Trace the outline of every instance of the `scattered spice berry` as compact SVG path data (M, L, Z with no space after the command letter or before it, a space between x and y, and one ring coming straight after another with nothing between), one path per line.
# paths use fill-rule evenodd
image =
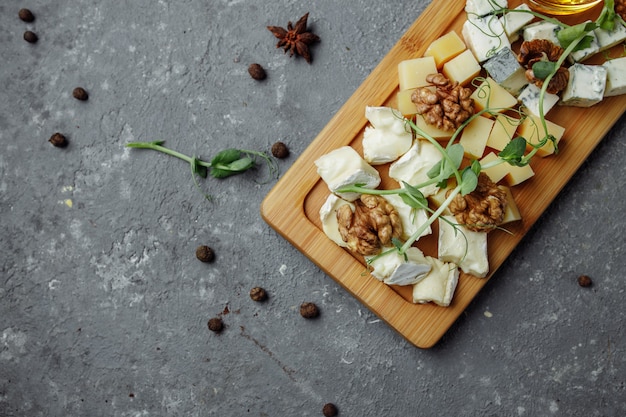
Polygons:
M286 29L276 26L267 26L268 30L279 40L275 48L283 48L285 53L290 52L290 57L294 55L294 53L303 57L307 63L311 64L312 60L309 48L310 44L321 41L318 36L307 30L307 22L309 13L306 13L296 22L295 27L290 20Z
M286 144L282 142L278 141L278 142L274 143L271 148L271 152L274 157L281 159L285 158L289 156L289 150Z
M214 251L209 247L205 245L202 245L197 247L196 251L196 255L197 259L203 262L209 263L214 261L215 257Z
M23 36L24 40L30 43L35 43L38 41L38 37L34 32L30 31L26 31Z
M223 322L220 318L216 317L215 318L211 318L208 322L208 329L212 331L218 333L222 331L224 326Z
M334 417L338 415L338 411L337 407L333 404L332 403L328 403L323 406L323 410L322 411L324 416L327 417Z
M307 319L310 319L315 318L319 316L319 310L317 306L313 303L311 302L306 302L301 304L300 308L300 312L301 316Z
M35 18L33 14L29 9L23 8L19 10L18 15L21 20L28 23L32 22L36 19Z
M260 81L266 79L267 75L265 70L264 69L261 65L257 63L252 63L248 68L248 72L253 79Z
M582 287L589 287L592 285L592 281L590 277L586 275L582 275L578 277L578 284Z
M84 88L80 87L75 87L72 93L73 97L77 99L77 100L84 101L88 100L88 94L86 90Z
M261 302L266 300L267 299L267 295L266 290L260 287L255 287L250 290L250 296L252 300Z
M53 146L63 148L67 146L68 144L67 138L62 134L57 132L52 135L49 139L49 141Z

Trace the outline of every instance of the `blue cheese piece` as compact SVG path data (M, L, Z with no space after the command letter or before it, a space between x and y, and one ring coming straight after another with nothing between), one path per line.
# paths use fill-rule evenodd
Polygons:
M353 201L360 197L360 193L337 193L337 190L343 187L360 184L367 188L375 189L379 185L381 180L378 171L370 165L350 146L343 146L332 151L322 156L315 161L317 168L317 172L327 185L330 191L349 201Z
M507 91L516 97L524 86L528 84L524 69L519 63L515 54L509 47L502 49L486 62L483 66L490 76L494 80Z
M464 23L462 30L462 34L466 44L474 55L477 61L482 62L493 56L497 52L502 49L511 46L505 31L497 16L474 17L468 14L468 18Z
M604 94L605 97L614 96L624 94L626 94L626 57L622 57L606 61L603 66L607 71L607 79Z
M454 216L443 216L439 220L438 256L440 260L457 264L465 273L482 278L488 274L489 270L489 266L487 248L487 232L478 232L472 231L461 225L459 225Z
M557 35L558 31L560 31L561 27L554 23L546 21L541 21L527 25L523 30L523 41L530 41L536 39L545 39L549 40L556 45L560 45Z
M404 181L413 186L420 186L419 189L425 197L435 194L439 190L435 183L424 186L420 185L429 180L428 171L443 158L438 149L431 143L423 139L417 139L407 153L391 164L389 168L389 176L398 182L401 187Z
M386 247L382 249L382 255L370 256L365 257L366 261L371 269L370 274L387 285L400 285L398 286L412 285L423 279L432 270L432 265L426 259L422 252L418 248L414 247L409 248L406 252L406 258L398 253L396 249L392 247Z
M592 31L585 35L591 37L591 40L589 44L586 48L575 51L570 54L568 58L571 62L582 62L600 51L600 46L596 35L594 31Z
M540 93L541 89L534 84L528 84L519 95L518 99L527 110L533 115L540 116L539 107L540 109ZM559 96L555 94L545 93L543 100L543 114L545 115L559 102Z
M412 298L413 303L424 303L433 302L438 305L446 307L450 305L452 301L454 293L458 283L459 273L459 268L455 264L442 261L436 258L430 257L425 258L431 265L431 270L426 276L417 283L413 285Z
M342 238L339 229L337 218L337 212L339 208L345 205L350 205L353 212L355 208L354 204L342 199L334 194L330 194L325 202L320 209L319 213L322 224L323 230L328 238L341 247L347 247L347 243Z
M603 97L605 89L607 76L607 71L604 66L596 65L586 65L577 63L568 68L569 72L569 79L568 84L562 94L562 104L570 106L583 107L589 107L601 101Z
M408 240L413 234L417 233L418 229L428 222L428 212L424 209L417 209L412 207L405 203L399 195L395 194L381 196L386 200L396 209L401 220L403 232L401 239L404 240ZM432 229L429 225L420 235L418 238L432 233Z
M508 0L467 0L466 2L465 11L471 15L484 16L488 14L492 13L497 10L508 7Z
M362 142L364 159L369 163L373 165L385 164L393 161L408 151L412 144L413 138L412 133L408 126L406 119L396 110L389 107L371 107L367 106L365 111L365 115L372 125L365 128Z
M617 17L615 21L614 29L610 31L600 28L595 29L594 31L599 48L599 52L604 51L626 40L626 28Z
M506 13L502 16L499 19L505 31L510 42L513 43L519 39L522 29L529 24L534 19L534 15L530 13L531 9L525 2L512 10L517 10L515 11Z

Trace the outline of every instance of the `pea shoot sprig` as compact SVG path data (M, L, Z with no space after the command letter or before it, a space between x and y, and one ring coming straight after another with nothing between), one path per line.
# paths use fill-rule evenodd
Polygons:
M201 159L195 156L189 156L179 152L163 146L164 141L153 141L151 142L133 142L126 144L126 147L140 149L149 149L161 152L180 159L186 162L190 165L191 173L196 187L200 188L198 183L196 177L207 178L209 174L215 178L220 179L243 173L256 166L258 157L264 161L269 169L270 177L277 177L278 173L278 166L275 160L266 153L252 150L231 148L223 150L217 154L208 162ZM205 194L206 199L211 199L211 195Z

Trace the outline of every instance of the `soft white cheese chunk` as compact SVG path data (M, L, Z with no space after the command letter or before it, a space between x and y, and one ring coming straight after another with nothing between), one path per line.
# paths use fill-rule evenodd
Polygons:
M438 256L440 260L457 264L464 272L481 278L485 277L489 271L489 266L487 248L487 232L475 232L470 230L463 226L458 224L454 216L443 216L439 220ZM450 223L456 225L455 229Z
M389 107L371 107L367 106L365 111L365 115L373 127L368 126L365 130L362 142L364 158L366 161L373 165L385 164L393 161L406 152L411 147L413 139L412 132L408 127L406 119L396 110Z
M343 240L340 233L337 218L337 210L344 205L350 205L352 210L354 211L354 204L351 203L341 198L334 194L330 194L320 209L319 213L322 224L323 230L327 237L341 247L347 247L347 244Z
M317 168L317 172L327 185L330 191L349 201L353 201L360 197L360 193L337 193L338 189L351 185L362 184L364 187L373 189L379 186L381 180L378 171L370 165L350 146L343 146L332 151L322 156L315 161Z
M482 62L493 56L498 51L503 48L511 46L506 33L497 16L473 17L473 15L468 15L468 19L464 23L462 30L462 34L466 44L474 55L477 61Z
M596 65L586 65L577 63L568 68L569 72L569 79L568 84L562 94L562 104L571 106L582 107L589 107L601 101L604 95L607 76L607 71L604 66Z
M596 54L600 50L600 46L596 35L594 31L590 31L586 36L592 37L590 43L586 48L575 51L571 53L568 58L572 62L581 62Z
M389 171L389 176L398 182L401 186L404 181L413 186L417 186L429 180L427 173L432 167L442 159L442 155L434 145L426 140L420 139L414 141L413 146L401 157L390 166ZM438 190L437 184L430 184L419 188L422 193L425 197L435 194Z
M431 257L426 257L426 259L431 265L431 271L420 281L413 285L412 299L414 303L424 303L433 302L441 306L449 306L451 302L458 282L459 272L457 265L439 260Z
M403 232L401 238L403 240L407 240L415 233L416 233L421 226L427 223L428 219L428 212L424 209L416 209L406 204L399 195L395 194L381 196L395 207L397 211L402 223ZM432 233L432 229L429 225L419 237L421 237Z
M626 57L622 57L606 61L603 65L607 72L607 79L604 97L626 94Z
M524 41L530 41L536 39L546 39L558 46L560 46L560 41L558 40L557 33L561 30L560 26L554 23L542 20L538 22L527 25L523 30L522 35Z
M489 14L497 10L508 7L508 0L467 0L465 8L466 13L475 15L482 16Z
M626 28L617 17L615 21L614 29L609 31L601 28L598 28L594 30L596 37L597 42L599 46L599 52L604 51L626 40Z
M364 257L371 268L371 275L388 285L398 285L402 286L415 284L425 277L430 271L432 267L423 254L418 248L414 247L409 248L406 252L406 260L395 248L389 247L385 247L382 251L383 255L378 256Z
M528 84L519 95L518 99L530 113L536 116L540 116L539 112L540 106L540 93L541 89L534 84ZM558 95L545 92L543 102L543 112L545 116L558 102L560 98Z
M535 18L531 13L525 13L530 11L530 7L525 3L523 3L512 10L518 10L520 11L506 13L498 19L503 26L509 40L512 43L519 40L521 30ZM522 10L526 12L521 12Z

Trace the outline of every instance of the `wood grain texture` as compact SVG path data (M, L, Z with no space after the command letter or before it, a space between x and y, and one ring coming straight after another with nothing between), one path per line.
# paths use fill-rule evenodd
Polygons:
M432 41L452 30L460 34L462 25L466 18L464 10L465 0L434 0L407 31L267 195L261 206L261 215L267 223L360 301L417 347L428 348L436 344L498 269L608 131L626 110L626 96L611 97L588 109L567 107L554 108L548 115L548 119L567 128L565 134L559 145L559 154L544 158L535 158L531 163L535 176L512 190L523 217L521 221L506 226L512 234L496 231L489 234L490 275L483 279L461 274L452 304L448 307L441 307L431 304L418 305L411 303L411 287L390 287L369 276L362 261L328 239L321 229L319 210L330 192L318 175L313 161L340 146L351 145L360 153L362 133L367 123L364 113L366 106L394 106L398 89L397 66L400 61L421 56ZM419 240L419 247L426 253L436 253L436 236ZM381 175L383 179L382 188L386 186L395 187L393 181L389 180L383 167ZM515 7L522 2L510 0L509 7Z

